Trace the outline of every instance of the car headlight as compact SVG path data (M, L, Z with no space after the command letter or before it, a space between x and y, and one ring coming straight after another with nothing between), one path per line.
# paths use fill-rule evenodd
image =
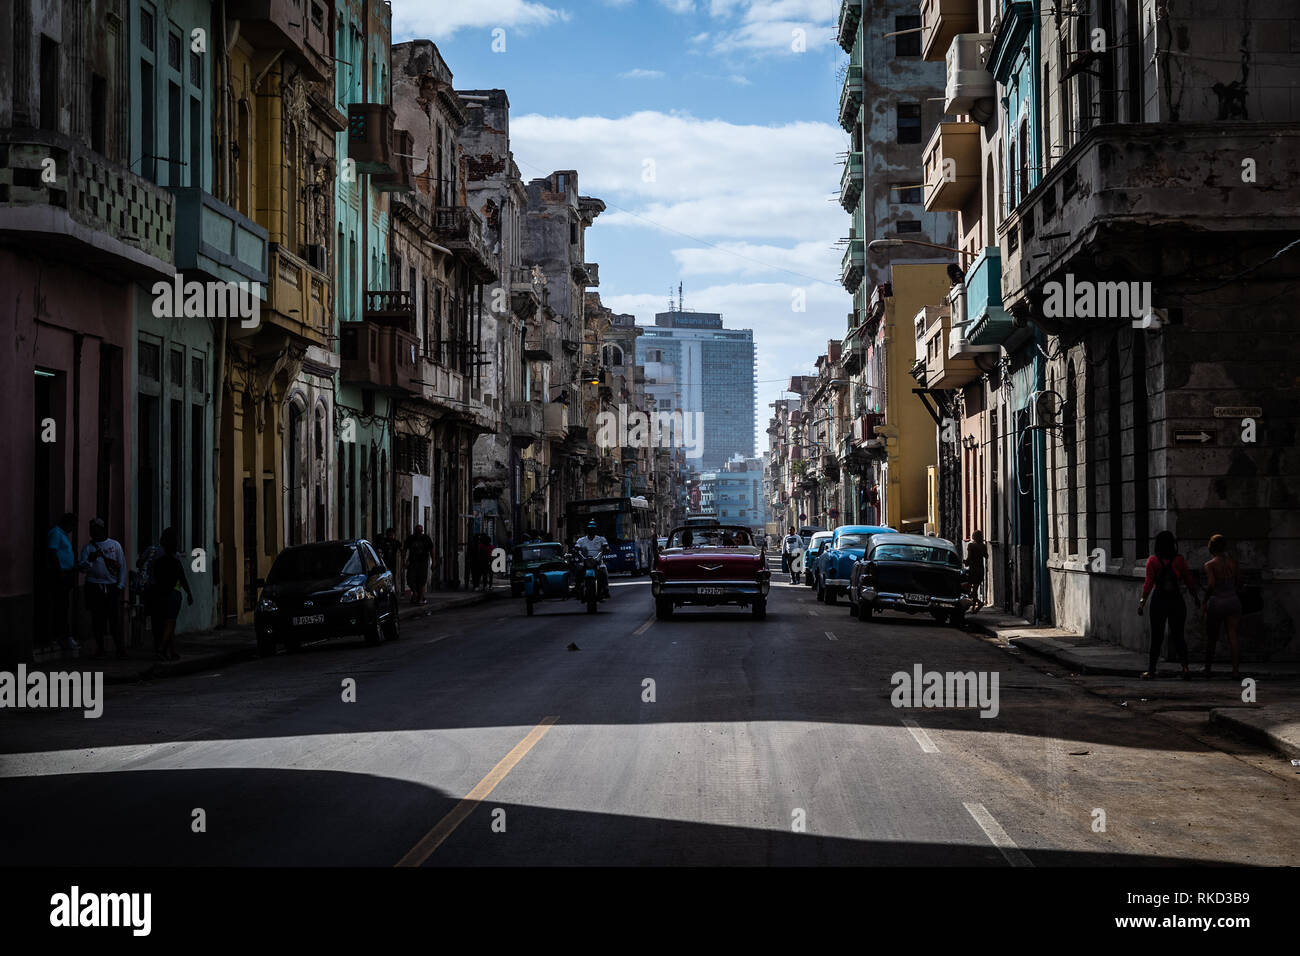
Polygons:
M262 597L258 605L258 610L264 612L275 612L279 610L277 603L272 598Z
M340 598L340 603L352 603L364 600L368 596L366 590L363 586L358 586L347 589Z

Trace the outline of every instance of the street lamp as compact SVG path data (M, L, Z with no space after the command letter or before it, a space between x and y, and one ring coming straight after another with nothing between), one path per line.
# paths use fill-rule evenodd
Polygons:
M905 244L912 244L940 250L974 258L974 253L951 247L919 240L895 237L870 240L867 244L868 250L876 250L899 247Z

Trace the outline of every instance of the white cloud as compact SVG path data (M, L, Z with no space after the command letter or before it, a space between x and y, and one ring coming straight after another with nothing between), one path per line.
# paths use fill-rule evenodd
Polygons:
M836 27L840 5L839 0L711 0L708 11L714 20L728 22L712 32L712 51L719 54L743 52L792 53L796 31L800 31L805 49L811 50L830 45Z
M624 79L657 79L661 78L665 75L663 71L638 68L619 73L618 77Z
M693 0L660 0L661 5L668 9L671 12L678 14L684 14L694 11L694 5Z
M532 0L418 0L394 0L392 30L394 43L413 38L444 40L461 30L474 28L490 30L498 27L523 31L569 20L570 13Z
M838 274L843 251L829 241L813 240L788 246L739 242L720 243L713 247L703 246L677 248L670 250L682 276L708 275L771 276L789 276L790 281L797 283L801 280L790 272L834 282Z
M802 122L773 126L746 125L696 118L688 114L645 111L618 118L591 117L563 118L528 115L511 119L512 147L528 179L559 169L578 169L581 192L607 199L623 209L610 209L599 219L602 226L654 227L646 219L680 233L712 239L769 239L784 243L818 240L828 244L846 232L846 217L837 203L828 200L838 191L839 174L835 156L847 147L844 131L825 123ZM652 169L653 180L643 178Z

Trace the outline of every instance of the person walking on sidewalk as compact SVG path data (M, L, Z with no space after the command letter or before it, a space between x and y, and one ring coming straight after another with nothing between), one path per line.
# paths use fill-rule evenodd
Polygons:
M426 603L425 595L428 579L430 561L433 551L433 541L424 531L423 527L417 524L405 541L403 549L407 570L407 584L412 593L412 605Z
M401 543L396 536L395 528L389 527L377 542L386 567L393 575L394 583L400 587L400 578L398 572L398 559L401 552Z
M1142 595L1137 609L1141 616L1149 597L1152 605L1150 616L1151 636L1148 657L1148 670L1141 675L1142 679L1153 679L1157 673L1157 663L1167 627L1170 644L1171 656L1177 657L1181 665L1183 680L1189 679L1188 651L1184 637L1186 608L1181 591L1180 582L1195 596L1197 589L1186 561L1178 554L1176 537L1167 529L1157 535L1154 544L1154 554L1148 558Z
M1215 534L1209 539L1208 548L1212 558L1204 566L1207 584L1206 596L1201 609L1206 618L1206 652L1204 676L1210 680L1215 648L1221 627L1226 627L1230 649L1233 680L1239 680L1240 648L1238 631L1243 611L1240 595L1241 579L1239 565L1227 552L1227 539L1221 534Z
M72 591L75 585L76 558L71 539L76 523L75 515L68 512L47 532L46 549L46 573L48 585L48 624L50 641L61 644L66 658L73 658L77 656L79 645L71 633L69 618Z
M485 533L479 534L478 559L481 586L489 591L492 587L493 573L492 567L493 549L490 536Z
M160 554L153 558L149 566L150 580L147 602L155 636L156 656L158 660L180 660L174 642L176 626L181 607L182 591L192 607L194 602L179 549L179 543L175 530L169 527L161 535L159 541Z
M968 570L967 575L974 609L978 610L984 606L982 599L988 550L983 530L975 530L972 535L972 539L967 548L966 562Z
M117 659L126 659L127 655L121 626L121 598L127 582L127 571L124 553L121 544L107 535L106 521L97 517L89 523L90 541L82 550L77 569L87 575L85 590L85 606L90 615L92 633L96 642L96 659L106 657L105 642L106 632L112 634Z

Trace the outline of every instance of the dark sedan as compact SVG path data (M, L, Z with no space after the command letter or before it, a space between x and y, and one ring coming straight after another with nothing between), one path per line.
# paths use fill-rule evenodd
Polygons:
M393 574L367 540L351 540L314 543L287 548L278 555L265 581L255 582L262 589L255 614L255 628L259 654L272 655L279 643L294 651L303 641L350 635L363 635L369 644L398 639L398 590Z
M871 535L866 553L853 565L849 588L850 611L863 621L869 620L875 611L892 610L911 614L928 613L941 623L962 624L971 603L962 586L964 578L960 552L952 542L937 537L894 533Z

